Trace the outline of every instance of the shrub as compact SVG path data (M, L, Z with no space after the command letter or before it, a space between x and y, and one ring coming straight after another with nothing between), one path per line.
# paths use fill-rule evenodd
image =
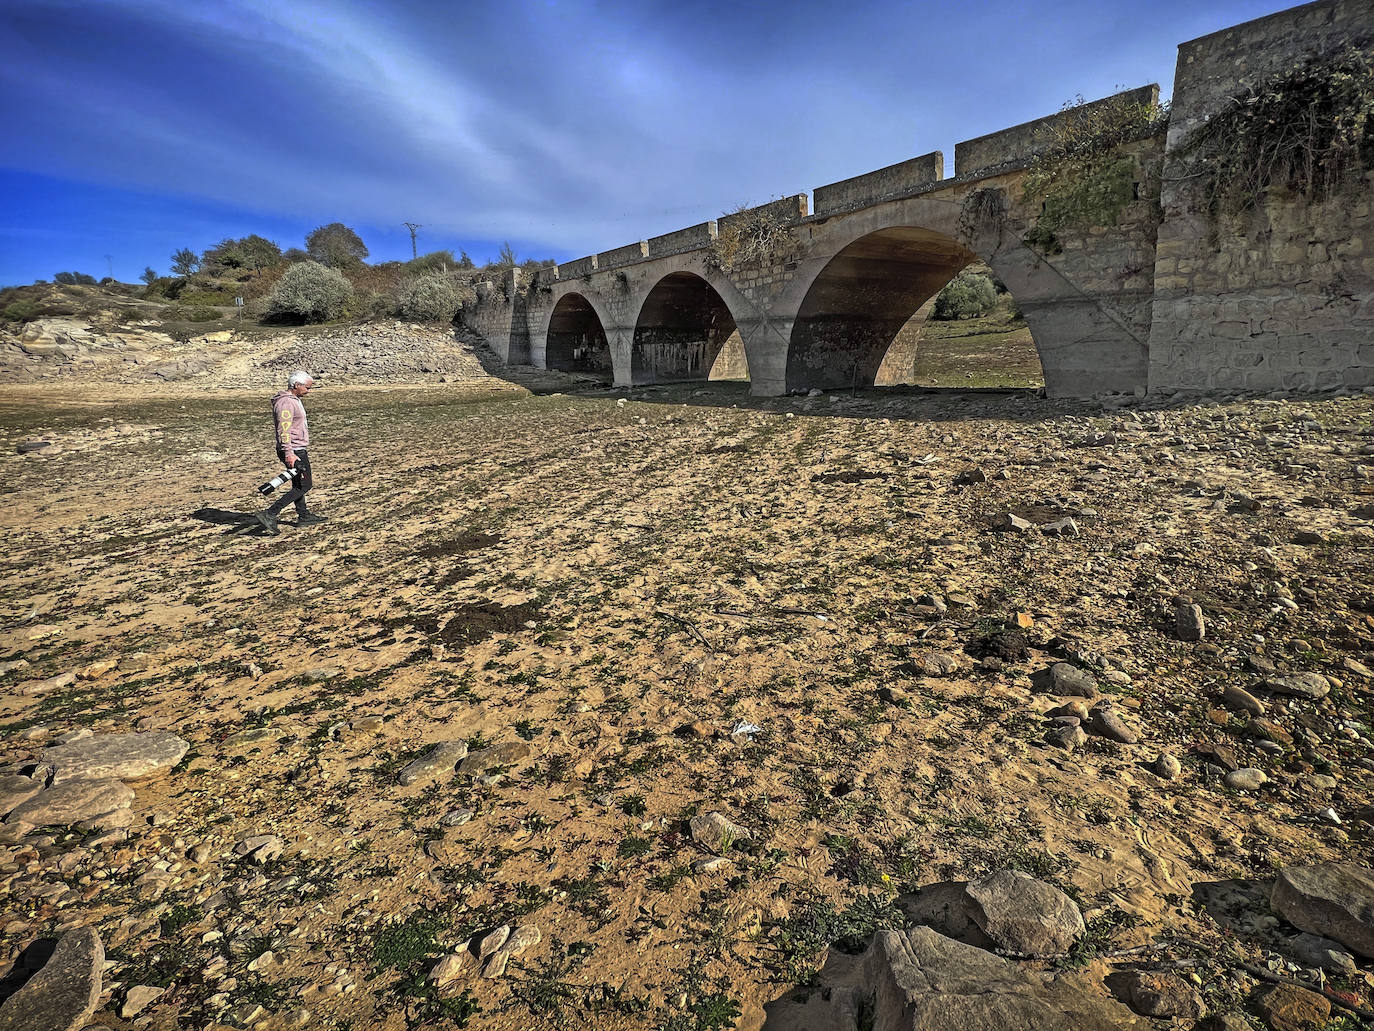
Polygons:
M931 317L940 321L972 318L987 314L996 304L996 289L991 277L980 273L962 273L943 288L937 297Z
M214 291L198 290L196 291L183 291L178 299L182 304L194 306L219 305L230 305L234 303L234 295L226 291Z
M38 317L39 305L31 299L19 299L6 306L0 314L3 319L10 322L25 323Z
M274 316L295 316L314 322L331 320L340 317L354 290L347 279L339 272L313 261L308 261L291 265L275 286L269 299L268 312Z
M459 267L459 259L455 258L451 250L438 250L418 257L406 263L407 270L415 274L450 271Z
M216 308L203 305L194 305L172 304L163 310L162 316L164 320L192 322L196 323L214 321L220 319L220 314Z
M452 274L434 273L414 279L404 288L397 312L405 318L421 321L448 322L453 320L464 305L472 303L476 298L475 292L461 277Z
M1365 189L1362 178L1374 165L1374 52L1367 46L1348 46L1337 54L1307 60L1236 95L1186 139L1180 153L1192 164L1188 174L1202 176L1210 217L1233 216L1252 209L1269 189L1287 189L1315 201L1341 191Z
M292 247L283 252L282 257L285 262L292 264L311 260L308 252L300 248Z
M92 276L78 272L60 272L54 275L54 281L59 284L66 285L97 285L97 280Z

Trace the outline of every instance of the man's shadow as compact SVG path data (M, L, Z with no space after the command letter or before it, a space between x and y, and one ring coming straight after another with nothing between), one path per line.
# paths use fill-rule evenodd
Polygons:
M206 507L191 513L190 517L208 524L228 527L224 535L255 533L259 536L266 536L266 530L256 519L254 513L245 513Z

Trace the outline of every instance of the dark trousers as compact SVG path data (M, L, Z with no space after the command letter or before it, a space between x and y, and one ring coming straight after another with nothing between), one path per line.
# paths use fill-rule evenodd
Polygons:
M308 514L304 496L313 487L313 482L309 458L306 450L297 448L294 452L296 458L295 467L297 474L293 479L291 489L268 507L267 511L275 516L293 502L298 515ZM285 455L283 451L278 451L278 458L285 463Z

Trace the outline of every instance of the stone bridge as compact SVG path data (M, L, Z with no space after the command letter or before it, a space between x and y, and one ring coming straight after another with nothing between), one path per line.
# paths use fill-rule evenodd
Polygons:
M1328 389L1374 385L1374 228L1369 201L1310 203L1287 197L1264 198L1261 226L1207 226L1197 185L1171 173L1185 131L1245 86L1302 58L1334 51L1374 25L1372 0L1321 0L1181 45L1169 131L1124 143L1119 149L1131 189L1107 225L1058 226L1052 238L1034 232L1044 212L1022 195L1024 172L1062 113L956 145L950 179L939 151L813 190L814 212L803 194L539 271L531 279L510 268L501 282L479 284L479 303L464 317L506 361L554 369L602 372L623 386L712 378L747 378L758 395L875 384L899 337L909 353L934 295L964 267L981 260L1007 285L1031 331L1050 397L1169 388ZM1097 102L1158 103L1156 85Z

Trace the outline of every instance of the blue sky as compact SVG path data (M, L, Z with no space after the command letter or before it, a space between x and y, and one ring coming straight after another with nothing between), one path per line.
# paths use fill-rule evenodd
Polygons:
M950 174L954 143L1052 112L1077 93L1091 99L1152 81L1171 91L1177 43L1292 5L1258 0L1160 0L1147 6L1076 0L1037 4L1006 2L665 2L380 2L261 0L3 0L0 14L0 119L8 139L0 160L0 284L27 283L69 269L133 281L148 264L165 274L175 248L203 250L225 236L260 234L293 247L316 225L339 221L356 228L376 261L410 257L406 220L421 223L420 251L464 248L481 263L509 239L520 257L569 259L694 224L744 204L796 193L941 148Z

